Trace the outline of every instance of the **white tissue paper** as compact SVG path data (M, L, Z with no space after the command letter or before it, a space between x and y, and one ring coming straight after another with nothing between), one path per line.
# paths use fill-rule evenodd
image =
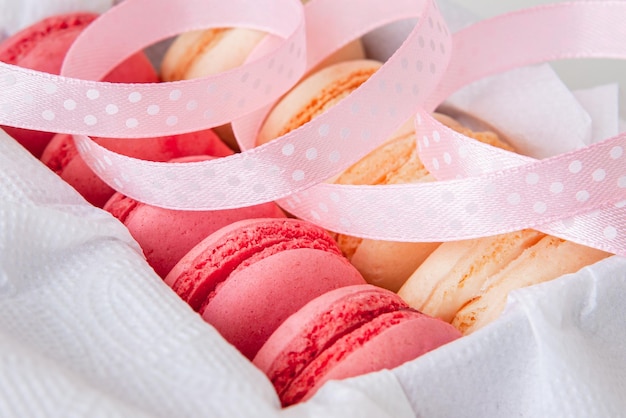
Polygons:
M299 417L508 417L512 416L589 417L621 416L626 409L626 303L626 260L615 256L556 280L513 292L500 319L482 329L397 368L327 384L309 401L283 410L269 381L170 290L145 262L138 247L124 227L109 214L88 204L73 190L5 134L0 132L0 374L0 417L69 417L199 417L276 416ZM497 93L471 86L462 103L498 104L500 92L527 91L538 80L568 112L540 111L543 99L532 94L530 100L515 99L516 110L528 116L517 121L506 114L486 114L484 119L501 131L525 133L540 126L555 126L548 138L563 147L576 147L614 133L618 124L616 87L611 85L570 94L546 65L521 69L480 83L496 83L502 90ZM574 143L562 140L572 132L557 127L572 124L581 130Z

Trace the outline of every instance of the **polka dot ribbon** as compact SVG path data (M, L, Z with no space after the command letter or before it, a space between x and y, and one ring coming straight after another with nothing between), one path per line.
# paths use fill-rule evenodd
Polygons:
M232 1L226 6L218 0L126 0L97 19L76 41L66 60L61 78L1 64L0 124L75 134L81 156L109 185L135 198L162 207L185 209L222 209L276 200L289 211L332 230L369 238L410 241L444 241L489 235L529 227L626 256L626 177L623 151L626 137L622 135L574 152L539 161L478 144L441 126L429 113L452 92L474 80L515 67L555 59L578 57L626 58L625 34L626 3L613 1L581 2L534 8L484 21L451 36L433 0L397 0L388 3L381 0L313 0L304 7L294 0ZM273 102L314 65L346 43L381 25L416 16L419 21L402 45L374 76L335 107L302 127L264 146L254 147L254 137ZM271 33L244 66L216 76L181 82L146 85L93 82L133 52L159 40L187 30L218 26L247 26ZM172 164L141 161L109 152L83 135L121 137L157 136L203 129L231 121L243 152L226 158L196 163ZM343 170L383 142L404 121L414 116L421 159L439 182L386 186L345 186L326 184L324 180Z

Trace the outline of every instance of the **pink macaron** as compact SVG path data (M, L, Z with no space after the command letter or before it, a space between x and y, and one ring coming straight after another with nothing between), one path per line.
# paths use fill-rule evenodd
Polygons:
M72 44L84 28L97 18L97 14L85 12L75 12L48 17L20 31L4 41L0 46L0 61L26 68L53 74L59 74L66 54ZM133 55L114 69L105 77L105 81L118 82L158 82L159 78L154 68L145 54L141 52ZM3 127L7 132L38 158L54 134L50 133L10 127Z
M93 138L97 143L108 149L123 155L150 161L166 161L187 156L200 155L208 155L216 157L228 156L233 153L211 129L201 131L155 138L123 139L101 138ZM116 191L99 178L80 156L71 135L63 134L56 134L43 151L40 160L69 184L75 188L86 200L95 206L102 207Z
M124 224L142 249L147 261L159 276L165 278L175 264L197 244L211 234L223 227L238 221L253 218L285 218L285 213L273 202L238 208L209 211L192 211L167 209L143 203L126 196L121 193L117 192L104 204L103 209L111 213ZM211 156L191 156L172 160L170 162L189 162L207 160Z
M326 381L343 379L384 369L390 369L401 365L460 337L460 332L444 321L430 317L412 309L393 292L369 284L345 287L328 292L314 299L283 322L260 349L252 362L271 379L284 407L310 398Z
M165 281L174 291L249 359L253 358L259 349L282 322L312 299L331 290L345 286L366 283L361 275L342 255L336 244L324 229L301 220L286 218L282 219L255 219L236 222L214 233L191 250L168 274Z

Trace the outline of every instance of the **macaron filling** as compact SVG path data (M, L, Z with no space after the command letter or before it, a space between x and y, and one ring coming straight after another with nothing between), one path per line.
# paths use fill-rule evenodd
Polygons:
M276 388L283 405L290 405L301 401L311 389L316 387L319 380L323 378L326 373L346 358L369 342L389 329L403 322L424 316L422 314L409 308L404 308L400 310L388 312L380 312L376 317L357 325L352 330L347 330L342 334L337 336L332 340L328 342L328 346L300 371L287 381L285 386L281 388ZM417 334L414 338L420 338Z
M72 136L68 135L59 137L57 147L54 153L47 154L45 149L41 159L47 166L57 174L61 175L66 166L78 155L78 151L74 143Z
M220 283L224 282L234 270L244 263L251 264L278 252L288 249L303 248L312 248L341 255L340 251L331 237L322 230L303 223L287 222L283 221L265 225L259 224L244 227L224 236L217 242L195 257L190 268L186 269L182 274L169 283L173 290L195 310L200 311L214 295Z

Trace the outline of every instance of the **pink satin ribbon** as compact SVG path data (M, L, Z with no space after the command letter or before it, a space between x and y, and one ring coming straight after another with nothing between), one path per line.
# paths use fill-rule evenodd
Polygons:
M626 4L622 2L579 2L529 9L481 22L451 36L433 1L398 0L393 2L352 0L314 0L302 9L299 2L284 0L228 3L227 7L217 1L126 0L94 22L76 42L66 60L62 74L71 78L51 76L1 64L0 87L4 92L4 106L0 105L0 124L97 136L141 137L196 130L232 121L243 152L226 158L199 163L169 164L136 160L110 152L84 136L76 136L80 152L91 167L112 187L148 204L181 209L222 209L276 200L293 214L335 231L377 239L409 241L442 241L479 237L528 227L626 256L626 175L624 134L564 155L539 161L482 145L450 130L433 120L429 113L454 90L483 77L523 65L570 57L603 57L626 58L625 33ZM380 25L417 16L419 22L403 44L374 76L332 109L297 130L260 147L254 147L256 133L273 102L309 68L346 43ZM97 79L131 53L154 42L186 30L219 26L248 26L273 33L243 67L217 76L190 81L143 86L81 81L76 79ZM345 186L325 184L324 180L341 171L383 142L401 123L415 115L420 157L439 182L388 186Z

